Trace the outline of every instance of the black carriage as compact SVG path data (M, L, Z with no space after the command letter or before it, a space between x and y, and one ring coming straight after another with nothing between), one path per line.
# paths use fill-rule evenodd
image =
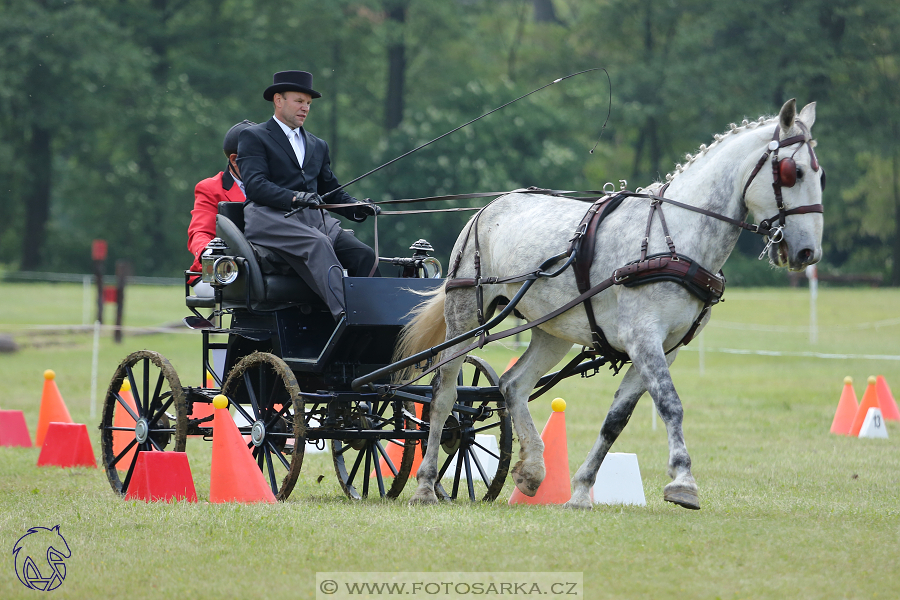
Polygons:
M414 257L379 260L395 264L399 277L364 278L342 277L347 314L336 324L323 303L274 251L249 244L243 234L242 204L220 203L216 238L208 246L203 276L215 289L215 298L193 297L185 284L186 303L192 314L184 323L202 335L202 373L213 375L213 385L184 386L169 361L155 351L132 352L117 368L106 394L100 427L102 460L112 488L121 495L127 492L138 451L184 451L189 436L212 437L211 403L218 393L227 396L253 455L277 499L288 498L301 471L306 443L329 443L340 486L349 497L358 499L376 493L383 497L398 497L407 482L416 452L421 452L428 435L428 405L432 391L428 385L391 386L389 374L368 383L362 391L353 391L350 382L390 366L397 336L423 293L441 284L439 263L427 255L428 243L414 243ZM457 403L441 437L446 457L441 466L441 476L453 465L452 485L436 490L446 498L494 499L502 489L509 467L512 443L511 425L494 370L484 360L470 355L466 360L475 370L469 382L459 381ZM480 433L496 435L497 449L481 447L476 437ZM392 460L386 450L390 443L402 448L400 461ZM213 367L212 354L224 355L224 364ZM475 449L485 452L494 460L481 462ZM121 390L126 381L130 397Z

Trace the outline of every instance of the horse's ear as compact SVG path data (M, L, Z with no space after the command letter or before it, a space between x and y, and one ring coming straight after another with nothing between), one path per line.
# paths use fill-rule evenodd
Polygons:
M816 115L816 102L811 102L804 107L801 111L798 117L800 121L801 121L806 125L808 129L811 129L815 121Z
M781 109L779 116L779 120L781 128L782 134L786 134L793 126L796 116L796 99L792 98L785 103Z

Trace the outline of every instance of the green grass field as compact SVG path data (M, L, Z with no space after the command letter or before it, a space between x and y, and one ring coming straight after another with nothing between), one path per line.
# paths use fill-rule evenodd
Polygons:
M101 469L36 468L39 449L0 448L0 547L7 559L0 562L0 599L35 597L16 578L11 549L30 526L60 527L72 551L65 581L53 594L65 598L135 597L162 598L315 598L315 572L484 571L583 572L586 598L899 598L900 582L900 423L888 423L889 440L850 439L828 433L846 374L854 378L857 397L862 397L867 375L883 374L900 398L900 289L819 289L817 344L809 342L809 295L805 289L729 289L703 336L680 354L672 372L685 408L684 430L701 496L702 511L688 511L662 501L667 455L665 427L653 428L651 403L646 395L613 450L638 455L647 507L598 506L590 513L564 511L558 507L507 506L511 482L495 503L407 507L414 483L410 481L400 500L351 502L340 493L329 455L309 455L290 501L277 505L207 505L211 443L191 438L187 447L200 504L125 502L112 492ZM34 436L45 369L55 369L59 387L75 421L88 424L99 457L98 415L90 418L91 334L54 332L38 326L82 323L82 288L78 284L3 284L0 288L0 334L12 335L22 349L0 356L0 409L22 410ZM553 395L566 398L570 470L574 472L593 443L620 378L603 371L593 378L570 378L531 407L539 429L547 420ZM153 349L170 358L184 385L200 385L200 335L188 333L141 334L130 329L121 345L104 330L99 359L99 402L117 363L132 350ZM131 287L125 325L138 328L176 322L187 314L179 288ZM499 372L522 349L497 345L481 353ZM778 352L786 355L727 353L726 349Z

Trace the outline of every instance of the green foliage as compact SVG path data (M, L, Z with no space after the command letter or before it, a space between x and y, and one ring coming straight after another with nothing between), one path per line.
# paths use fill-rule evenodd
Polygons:
M775 112L789 97L818 102L819 157L828 171L824 269L900 275L897 213L900 206L898 155L900 79L897 3L871 0L730 3L707 0L630 2L623 0L553 2L559 23L534 22L531 2L409 0L404 24L387 18L388 0L292 0L278 4L253 0L1 0L0 9L0 212L0 263L13 270L21 264L26 240L40 242L40 269L88 272L92 238L109 240L111 259L128 258L138 274L177 275L190 261L185 245L194 183L223 169L220 140L231 124L246 118L259 122L272 114L260 95L275 70L310 69L323 96L315 105L306 126L330 143L335 173L345 182L528 91L575 71L603 65L612 74L613 113L594 154L589 154L608 112L606 78L601 72L565 81L471 126L347 189L353 196L380 199L505 190L525 185L578 189L627 178L632 189L665 177L683 157L733 122ZM409 243L423 236L446 254L467 215L450 213L429 216L381 218L382 254L405 254ZM406 44L404 121L393 131L384 131L389 43ZM49 212L42 218L38 200L49 183ZM736 251L749 259L759 250L744 241ZM354 225L360 238L372 242L371 227ZM47 132L50 144L42 150L34 143ZM29 229L46 219L46 232Z

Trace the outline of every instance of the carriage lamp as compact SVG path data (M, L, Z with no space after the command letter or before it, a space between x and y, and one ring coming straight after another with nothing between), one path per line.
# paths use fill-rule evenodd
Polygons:
M414 251L413 259L419 272L416 276L424 278L434 278L439 279L442 275L442 268L440 262L435 258L428 255L428 251L433 253L434 249L431 244L424 239L419 239L409 248Z
M232 256L224 256L228 248L222 239L217 237L210 241L201 258L201 280L212 285L227 285L235 281L238 276L238 267Z

